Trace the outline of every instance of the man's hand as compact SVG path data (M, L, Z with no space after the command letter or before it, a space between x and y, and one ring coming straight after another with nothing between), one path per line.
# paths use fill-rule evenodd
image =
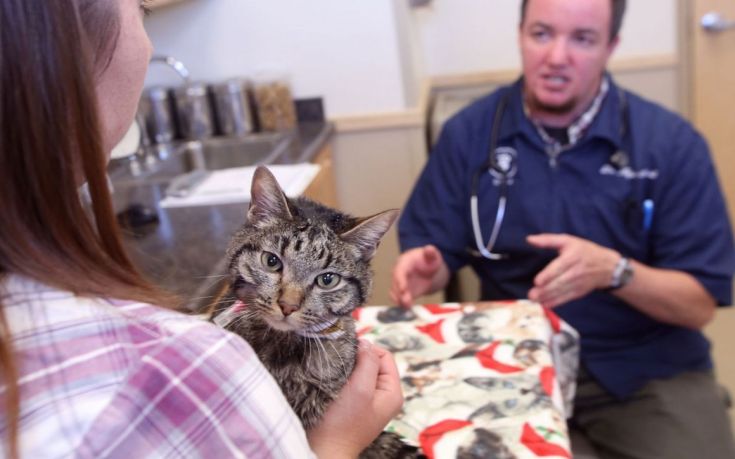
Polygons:
M400 255L393 269L393 280L390 295L393 302L406 307L412 306L417 297L435 292L447 285L449 278L449 271L439 250L432 244L409 250Z
M540 272L534 279L534 286L528 293L529 299L536 301L547 307L553 307L579 298L586 295L595 289L609 287L615 267L621 256L618 252L581 238L563 234L539 234L526 237L531 245L541 248L558 250L559 255Z

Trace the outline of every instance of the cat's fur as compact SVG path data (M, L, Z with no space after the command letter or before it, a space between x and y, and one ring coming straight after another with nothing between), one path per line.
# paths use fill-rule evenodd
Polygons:
M398 211L391 210L366 218L355 218L304 198L291 199L286 197L273 176L266 168L260 167L255 171L246 223L235 235L227 251L233 295L246 305L242 312L225 326L246 339L278 383L287 399L306 429L313 427L321 418L325 409L334 399L353 370L357 349L357 338L351 312L366 301L371 291L372 279L369 263L381 238L397 217ZM416 448L408 447L394 435L384 432L360 457L415 457ZM314 331L314 326L325 321L330 325L324 332ZM324 338L323 334L340 335L333 339ZM335 273L341 278L333 285Z

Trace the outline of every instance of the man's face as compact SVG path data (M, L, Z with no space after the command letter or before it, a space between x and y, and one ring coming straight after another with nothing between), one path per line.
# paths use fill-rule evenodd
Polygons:
M550 124L567 125L588 106L598 91L601 78L609 58L617 44L617 39L609 42L612 13L612 0L529 0L523 22L520 28L520 40L526 98L532 113Z

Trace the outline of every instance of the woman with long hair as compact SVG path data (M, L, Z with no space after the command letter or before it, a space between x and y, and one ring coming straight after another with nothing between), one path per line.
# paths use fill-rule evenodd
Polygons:
M143 280L126 255L114 217L105 175L109 153L132 123L152 50L142 20L145 5L139 0L0 0L0 331L0 430L4 454L10 457L133 457L156 456L179 457L303 457L314 452L320 456L353 456L368 444L399 408L402 400L395 364L384 351L361 345L357 367L337 402L330 407L322 424L306 434L280 391L245 341L212 325L161 307L174 304L174 299ZM86 182L91 196L90 210L81 203L77 190ZM360 415L360 428L348 420Z

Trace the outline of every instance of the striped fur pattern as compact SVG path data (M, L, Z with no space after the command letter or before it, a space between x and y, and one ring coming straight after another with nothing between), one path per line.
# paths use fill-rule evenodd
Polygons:
M369 264L382 237L397 217L398 210L389 210L367 218L355 218L304 198L290 199L285 196L272 174L263 166L256 170L252 185L251 200L245 225L236 233L228 250L232 294L246 305L226 327L242 336L249 342L281 387L286 397L307 430L316 424L329 404L335 397L353 370L357 348L357 339L351 312L366 301L371 292L372 276ZM362 457L402 457L377 445L377 449L365 451ZM391 448L405 446L400 442Z

